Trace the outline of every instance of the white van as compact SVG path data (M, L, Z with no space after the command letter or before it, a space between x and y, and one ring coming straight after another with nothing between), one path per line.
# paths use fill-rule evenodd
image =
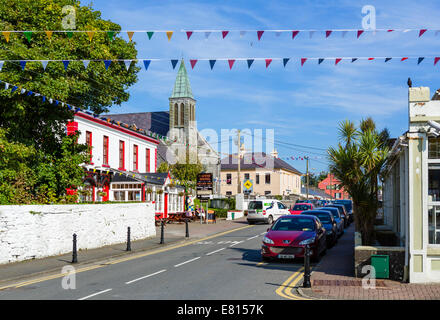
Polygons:
M249 224L253 224L257 222L263 222L271 224L275 221L280 217L284 215L290 214L287 207L279 201L274 199L266 199L262 200L254 200L249 202L247 220Z

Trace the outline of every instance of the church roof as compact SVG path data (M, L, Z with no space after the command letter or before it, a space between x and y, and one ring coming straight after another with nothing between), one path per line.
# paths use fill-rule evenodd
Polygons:
M151 131L159 134L165 136L168 134L169 128L169 112L162 111L164 112L142 112L138 113L116 114L112 114L106 115L116 121L120 121L129 124L135 124L136 127Z
M172 94L170 98L190 98L194 99L189 81L187 72L183 59L182 59L178 72L173 90Z

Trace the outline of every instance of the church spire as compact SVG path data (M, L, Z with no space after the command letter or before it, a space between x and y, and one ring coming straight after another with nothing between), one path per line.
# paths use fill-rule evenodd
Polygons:
M194 99L188 77L187 71L185 67L184 61L182 58L181 62L176 79L172 94L170 98L190 98Z

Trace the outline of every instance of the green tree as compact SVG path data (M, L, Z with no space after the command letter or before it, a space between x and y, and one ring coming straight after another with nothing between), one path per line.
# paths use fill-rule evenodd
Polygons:
M386 129L381 132L377 132L375 122L370 118L361 121L359 130L351 121L345 121L340 124L339 131L341 141L336 148L331 147L328 149L330 164L330 170L341 182L341 187L342 185L352 198L355 223L356 229L362 234L362 241L364 245L371 245L374 241L374 223L378 207L378 179L381 174L384 167L389 149L387 139Z
M184 187L186 195L187 194L196 188L197 179L197 175L203 171L203 165L199 163L194 164L182 163L177 163L170 166L170 170L171 174L175 179L179 180L180 184Z

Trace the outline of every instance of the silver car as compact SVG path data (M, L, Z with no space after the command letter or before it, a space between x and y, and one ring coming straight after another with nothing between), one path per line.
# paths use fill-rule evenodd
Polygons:
M249 224L253 224L257 222L264 222L268 224L272 224L275 221L280 217L284 215L290 214L287 207L284 204L277 200L269 199L263 200L256 200L250 201L248 207L248 211L247 220Z

